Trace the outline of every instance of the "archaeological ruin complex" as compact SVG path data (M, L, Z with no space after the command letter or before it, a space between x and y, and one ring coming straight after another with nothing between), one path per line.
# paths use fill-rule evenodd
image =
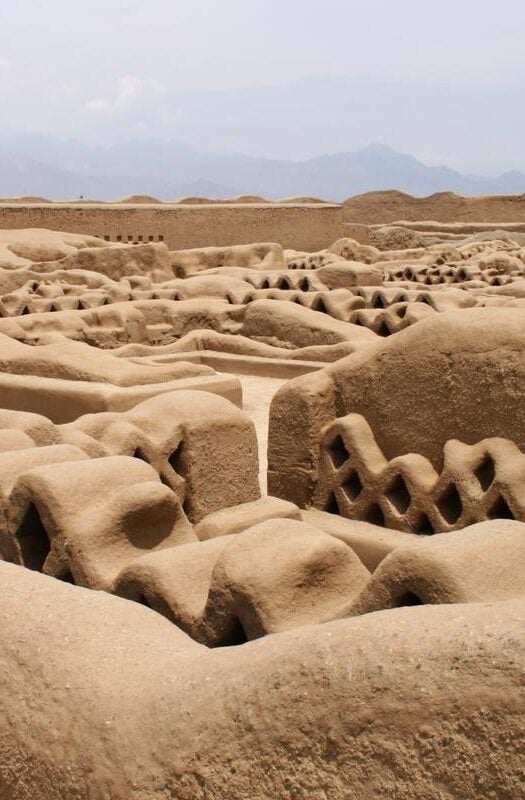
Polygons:
M0 574L3 605L0 656L2 679L0 798L7 800L348 800L419 798L423 800L518 800L525 796L524 694L525 592L525 226L501 203L490 211L439 218L435 199L422 215L387 193L338 205L307 199L165 203L141 197L115 203L2 200L0 206Z

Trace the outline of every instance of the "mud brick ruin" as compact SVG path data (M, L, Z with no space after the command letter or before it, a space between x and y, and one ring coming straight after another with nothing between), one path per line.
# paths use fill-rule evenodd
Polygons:
M511 218L462 220L429 205L434 223L420 223L405 195L379 193L338 206L298 197L286 203L252 202L163 204L132 197L127 204L63 204L5 201L0 206L0 440L1 734L0 797L21 800L264 800L333 800L412 797L435 798L517 800L525 794L523 669L525 605L525 234Z

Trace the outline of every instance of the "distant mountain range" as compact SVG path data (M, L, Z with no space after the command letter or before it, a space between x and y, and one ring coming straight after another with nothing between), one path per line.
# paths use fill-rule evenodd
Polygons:
M53 199L74 199L80 196L106 200L132 194L149 194L164 200L191 195L214 199L245 194L255 194L274 199L296 195L307 195L337 201L369 191L396 189L418 196L425 196L436 192L451 191L469 195L525 193L525 173L514 171L492 178L464 174L444 166L427 166L410 155L398 153L386 145L374 144L358 151L325 155L305 161L262 159L233 154L214 155L199 153L181 141L132 140L108 147L92 147L77 141L30 134L0 133L0 196L39 195Z

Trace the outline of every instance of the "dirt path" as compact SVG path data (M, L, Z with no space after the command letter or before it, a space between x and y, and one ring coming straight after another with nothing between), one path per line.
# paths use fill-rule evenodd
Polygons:
M266 495L267 451L269 416L269 409L272 398L276 392L286 381L282 379L244 375L239 375L243 388L244 409L254 421L256 427L259 449L260 480L262 493Z

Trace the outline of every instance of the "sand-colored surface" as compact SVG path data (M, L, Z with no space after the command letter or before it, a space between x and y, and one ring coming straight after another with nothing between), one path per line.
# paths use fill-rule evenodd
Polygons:
M175 249L166 238L133 242L39 228L0 230L0 664L0 800L249 800L505 799L522 797L525 719L523 680L525 628L525 247L518 230L440 232L441 222L416 228L378 224L357 241L338 226L333 236L329 213L325 227L316 215L324 245L291 249L289 239L209 241ZM259 231L269 229L259 197L245 197L213 207L221 224L253 213ZM159 213L155 198L137 195L96 214ZM50 203L62 213L78 209Z
M164 242L171 250L212 246L232 246L264 241L277 242L286 247L312 251L326 247L340 235L342 220L342 206L333 203L217 202L197 202L153 203L130 197L134 202L101 203L96 201L36 203L0 202L0 227L4 229L48 229L98 237L105 241L133 244Z
M253 421L256 429L258 445L259 471L261 490L265 495L267 491L266 483L267 469L267 451L270 405L273 398L278 389L285 383L284 379L244 375L238 375L242 385L243 399L243 408Z
M415 197L400 191L375 191L349 198L343 203L345 221L368 224L386 224L401 220L431 220L444 223L463 222L485 223L504 222L515 222L522 223L524 219L525 199L523 195L477 196L467 196L449 192L442 192L426 197Z

